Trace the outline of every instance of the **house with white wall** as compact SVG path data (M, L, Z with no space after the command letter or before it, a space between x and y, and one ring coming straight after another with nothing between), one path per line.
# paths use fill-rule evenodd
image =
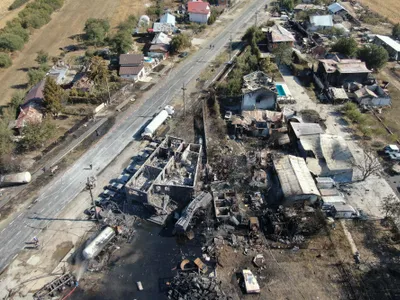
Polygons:
M124 79L137 81L141 79L145 76L144 59L144 58L143 54L121 54L119 59L120 65L119 73L120 77Z
M241 109L242 111L259 109L264 110L276 110L277 100L277 94L272 79L267 76L264 72L258 71L249 74L243 77L244 81L244 85L242 91L242 98Z
M189 20L191 22L206 24L211 14L211 10L210 5L208 2L198 1L190 1L192 2L188 2L188 6Z

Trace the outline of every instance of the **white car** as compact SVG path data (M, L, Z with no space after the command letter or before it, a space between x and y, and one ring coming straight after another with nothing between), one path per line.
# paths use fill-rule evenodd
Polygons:
M389 156L390 160L400 160L400 153L389 153Z
M232 112L230 111L226 111L225 116L224 115L225 120L230 120L232 117Z
M385 154L398 153L400 153L400 150L398 146L396 145L388 145L383 149L385 153Z

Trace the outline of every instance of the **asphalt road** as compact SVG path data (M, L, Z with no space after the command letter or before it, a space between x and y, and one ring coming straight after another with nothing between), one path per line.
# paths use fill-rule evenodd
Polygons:
M176 93L180 93L183 83L187 84L198 77L202 71L228 43L231 33L243 32L247 28L254 24L255 13L265 6L265 0L256 0L242 10L240 17L225 26L222 32L209 43L214 45L212 50L206 46L188 57L168 74L165 78L161 78L160 83L153 88L149 97L138 110L129 109L120 115L119 120L104 137L94 145L64 173L55 178L52 182L42 189L36 203L28 210L19 213L0 233L0 273L25 245L25 242L29 241L50 223L63 209L69 203L83 190L87 177L101 172L134 138L135 134L139 132L144 124L152 118L153 114L161 110L173 97ZM92 162L93 170L87 168Z

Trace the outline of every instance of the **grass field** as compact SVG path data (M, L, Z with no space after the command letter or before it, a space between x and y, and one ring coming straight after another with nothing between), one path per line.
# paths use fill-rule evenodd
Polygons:
M0 82L2 82L2 86L0 90L0 105L4 105L8 103L15 89L22 88L26 88L27 78L26 69L37 65L34 60L38 51L43 50L48 52L52 56L58 56L60 52L59 48L75 43L70 37L76 34L82 33L83 28L85 23L88 18L108 18L111 24L115 26L126 18L130 14L141 14L146 9L145 2L137 0L93 0L89 1L75 0L66 0L64 5L59 11L54 13L50 22L42 28L34 32L29 41L25 46L22 51L14 54L13 64L10 68L0 71ZM2 0L0 3L0 17L12 2L11 0ZM10 18L10 16L13 12L4 15L0 22L0 26L4 19Z
M398 0L359 0L359 1L362 5L367 6L373 11L383 16L383 17L387 17L391 22L395 23L399 23L400 21L400 16L399 12L400 10L400 1Z

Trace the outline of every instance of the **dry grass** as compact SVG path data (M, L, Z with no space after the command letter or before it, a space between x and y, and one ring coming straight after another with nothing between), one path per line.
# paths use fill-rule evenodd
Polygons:
M373 11L383 16L388 18L391 22L396 23L400 22L400 13L399 15L400 7L400 1L396 0L384 0L386 1L378 0L359 0L359 1L363 6L367 6Z

